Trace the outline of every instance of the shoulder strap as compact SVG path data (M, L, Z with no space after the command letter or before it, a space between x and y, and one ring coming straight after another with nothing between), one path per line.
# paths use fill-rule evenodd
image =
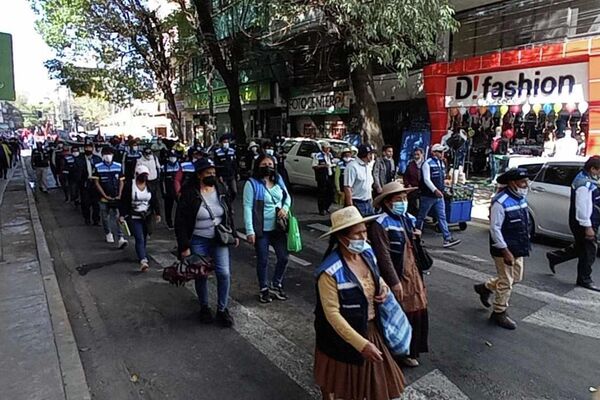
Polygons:
M215 216L214 215L211 209L208 204L204 198L201 193L201 191L199 191L199 196L201 200L208 212L210 217L213 221L213 223L215 226L217 225Z

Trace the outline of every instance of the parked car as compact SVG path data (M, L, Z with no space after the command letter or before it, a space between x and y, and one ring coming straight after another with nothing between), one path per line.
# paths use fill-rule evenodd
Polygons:
M319 140L304 138L294 138L295 143L290 147L285 159L285 167L287 171L289 184L316 187L315 175L312 166L313 154L321 151ZM352 147L351 144L345 141L334 139L326 139L331 144L334 157L337 157L342 149L346 147Z
M533 157L520 160L514 163L515 167L525 168L528 172L530 180L530 189L527 199L531 221L531 236L545 236L565 240L572 240L572 235L569 226L569 215L571 184L575 176L582 169L587 157L574 157L570 159L555 160L551 158L541 157Z

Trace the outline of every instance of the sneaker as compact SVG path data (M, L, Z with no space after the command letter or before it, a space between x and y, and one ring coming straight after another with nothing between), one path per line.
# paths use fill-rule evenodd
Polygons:
M122 237L120 237L118 241L118 247L119 249L123 249L128 245L128 241Z
M490 298L492 294L492 292L484 285L486 284L476 284L478 285L474 285L474 289L477 294L479 294L481 303L487 308L491 307Z
M499 326L506 329L511 330L512 330L516 329L517 325L515 321L510 318L506 312L506 311L498 313L499 312L493 312L490 317L490 320L497 324Z
M269 289L263 289L265 290L261 290L259 294L259 301L262 303L271 303L273 299L272 298Z
M223 327L228 328L232 327L234 323L234 321L227 308L226 308L222 311L217 311L216 316L216 322Z
M452 238L449 240L444 241L443 246L445 248L450 248L455 246L461 243L461 240Z
M147 272L149 268L149 264L147 259L142 259L140 262L140 271L143 272Z
M276 299L283 301L287 300L288 298L287 294L283 290L282 286L279 286L271 285L269 289L270 292L272 296Z
M106 233L106 242L109 243L115 243L114 237L112 233L108 233L107 235Z
M214 319L211 308L208 306L202 306L199 314L199 318L200 322L204 324L208 324L213 323Z

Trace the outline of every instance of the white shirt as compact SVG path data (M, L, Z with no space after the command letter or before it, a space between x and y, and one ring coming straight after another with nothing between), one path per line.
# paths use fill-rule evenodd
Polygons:
M350 187L352 191L352 199L367 201L372 199L372 188L373 184L372 163L367 164L359 158L350 162L347 166L344 175L344 186Z
M492 246L499 249L503 249L508 247L503 237L501 229L505 218L505 211L503 206L497 201L493 203L490 212L490 233L492 241Z
M327 170L328 176L332 176L333 158L331 152L327 153L323 152L326 165L327 165ZM313 168L319 165L318 154L320 153L314 153L312 156L312 166Z
M576 139L569 136L564 137L559 139L555 142L555 151L554 158L563 157L571 157L576 156L578 151L579 145Z
M586 185L579 187L576 191L575 206L575 216L578 223L583 227L592 227L591 216L593 211L593 207L592 190L588 189Z
M426 159L426 161L424 161L421 167L421 171L423 180L426 186L434 193L439 189L435 186L431 180L431 178L430 167ZM440 167L440 169L443 169L444 165L442 160L436 158L432 158L432 160L438 161L437 162Z
M132 184L132 207L133 211L140 213L146 212L149 210L151 197L151 193L149 192L147 187L142 190L139 189L135 181Z

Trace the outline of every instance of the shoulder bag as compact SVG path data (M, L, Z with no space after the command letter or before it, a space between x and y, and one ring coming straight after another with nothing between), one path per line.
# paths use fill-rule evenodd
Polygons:
M422 241L420 236L413 238L409 236L407 227L405 223L403 222L404 231L406 240L407 240L411 243L414 250L414 256L417 267L421 273L428 270L432 267L433 263L433 259L427 251L423 246Z
M378 305L378 312L382 335L390 352L395 356L403 356L409 353L412 336L412 328L402 308L390 290L388 293L384 302Z
M235 244L235 237L233 234L233 230L222 223L217 224L216 219L210 208L205 200L200 193L200 197L208 212L215 226L215 238L217 242L223 245L231 245Z

